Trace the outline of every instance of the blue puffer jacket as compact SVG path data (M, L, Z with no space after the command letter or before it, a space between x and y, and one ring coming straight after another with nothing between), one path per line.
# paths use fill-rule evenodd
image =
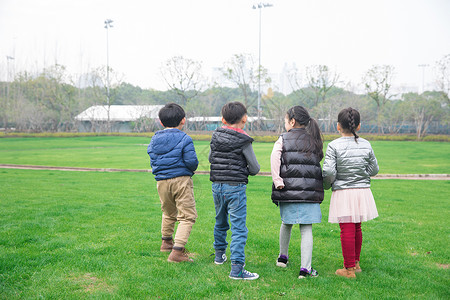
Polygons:
M198 166L198 161L193 143L192 138L185 133L175 128L158 131L152 138L147 150L151 161L152 172L155 176L155 181L163 180L183 176L192 176L197 168Z

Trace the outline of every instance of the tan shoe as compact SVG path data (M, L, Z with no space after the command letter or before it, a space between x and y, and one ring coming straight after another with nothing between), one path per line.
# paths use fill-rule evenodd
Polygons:
M356 268L354 267L352 268L348 268L338 269L335 273L336 275L348 278L356 278L355 271Z
M162 242L160 250L162 252L171 252L173 247L173 239L169 238L171 239L162 239Z
M360 266L359 261L355 261L355 273L359 273L363 271L362 270Z
M174 247L171 252L167 260L167 261L172 262L193 262L193 260L188 257L186 249L184 247L180 249Z
M359 273L363 271L362 270L360 267L359 261L355 261L355 273ZM345 269L345 266L344 267Z

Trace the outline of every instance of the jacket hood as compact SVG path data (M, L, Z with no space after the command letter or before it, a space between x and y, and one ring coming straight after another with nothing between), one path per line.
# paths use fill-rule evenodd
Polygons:
M237 131L225 128L217 128L213 134L215 138L215 143L221 151L232 151L236 149L241 148L245 145L253 142L253 138L252 138L245 133L241 133Z
M153 152L159 155L167 153L174 149L182 140L186 134L178 129L165 129L167 130L162 130L155 133L155 134L152 138L151 147Z

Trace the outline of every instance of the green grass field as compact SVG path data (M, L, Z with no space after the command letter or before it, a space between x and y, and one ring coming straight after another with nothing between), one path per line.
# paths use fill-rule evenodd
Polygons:
M123 137L105 136L103 137L49 138L0 138L0 164L14 164L81 167L131 169L150 169L149 160L146 150L150 138L136 137ZM450 143L430 142L413 142L375 141L372 144L380 166L380 174L450 174ZM254 149L262 171L270 171L270 155L273 145L272 143L254 143ZM198 170L209 171L209 164L207 159L209 151L209 142L199 141L194 143L200 163Z
M150 173L130 173L43 171L2 169L0 175L0 299L114 298L119 299L167 298L206 299L333 299L337 298L356 299L406 299L410 298L450 299L449 251L450 221L448 196L450 181L374 180L372 187L380 217L363 225L363 249L361 263L363 270L356 280L338 278L333 272L342 265L338 225L327 223L330 193L328 191L322 205L323 221L313 227L314 237L313 266L321 273L318 278L297 280L300 261L300 235L298 229L293 231L290 249L290 265L285 269L274 267L278 251L279 211L270 201L271 177L251 177L248 187L248 219L249 237L246 249L248 270L261 274L260 279L251 282L233 281L228 278L230 263L218 266L213 263L213 245L214 209L208 175L194 175L195 193L199 217L187 245L195 260L194 264L173 264L166 262L168 254L159 252L161 212L155 183Z
M450 299L449 253L450 235L450 181L404 180L372 180L372 187L380 217L363 225L363 249L361 263L363 271L356 280L339 279L333 272L342 265L338 225L327 223L330 192L326 193L322 208L322 223L313 226L314 238L313 266L321 273L318 278L301 280L297 279L300 261L300 234L298 229L293 231L290 249L290 266L284 270L274 266L278 252L279 210L270 201L271 177L251 177L247 190L249 239L246 248L248 270L259 273L261 278L252 282L233 281L228 278L230 263L218 266L213 263L213 242L214 208L208 175L194 175L194 186L199 218L194 227L187 246L196 261L192 264L171 264L166 261L168 254L159 252L161 212L154 179L151 173L116 172L79 172L0 169L0 299L68 298L72 299L97 298L133 299L150 298L223 299L332 299L337 298L356 299L403 298ZM149 161L146 149L149 139L136 137L88 137L84 138L0 138L0 163L101 168L149 169ZM382 173L450 173L450 144L430 142L372 142ZM264 171L268 171L272 143L254 143L254 149ZM208 170L208 142L195 142L201 170Z

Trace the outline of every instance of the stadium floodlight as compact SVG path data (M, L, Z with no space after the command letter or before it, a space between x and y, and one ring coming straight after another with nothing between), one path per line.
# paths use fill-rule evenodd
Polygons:
M110 89L109 70L109 38L108 34L109 28L113 27L112 22L113 24L113 20L107 18L104 22L104 27L106 30L106 45L107 57L106 74L107 80L106 84L107 94L107 101L108 109L107 107L108 129L108 133L110 130Z
M429 67L429 64L419 64L418 67L422 68L422 93L425 92L425 68Z
M273 4L267 3L259 3L257 4L252 6L253 9L259 9L259 45L258 66L258 94L257 113L257 117L258 123L259 123L261 116L261 16L261 12L262 8L271 7L273 6Z

